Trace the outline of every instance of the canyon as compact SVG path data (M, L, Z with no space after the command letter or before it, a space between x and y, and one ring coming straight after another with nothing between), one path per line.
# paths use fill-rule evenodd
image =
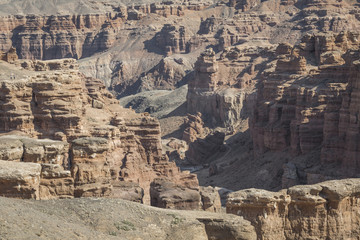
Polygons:
M359 123L358 118L359 36L359 4L349 0L290 1L220 0L209 1L187 0L163 1L63 1L46 5L40 1L26 1L12 10L14 2L0 3L0 47L0 197L0 201L11 204L7 198L30 199L25 201L13 200L19 208L31 205L29 214L48 208L57 216L62 216L61 210L50 205L68 206L74 204L74 208L91 217L96 224L79 219L79 234L74 230L64 237L85 238L87 230L104 239L121 238L132 239L357 239L359 234L358 204L359 200ZM88 204L98 210L100 204L113 206L126 215L136 214L132 218L103 219L82 206ZM0 225L0 238L4 232L9 239L19 237L15 232L7 231L6 225ZM53 232L46 228L41 234L51 237ZM144 227L150 229L150 236L139 230ZM157 215L152 218L142 212ZM166 209L154 209L147 205Z
M196 176L187 172L182 172L161 153L160 128L158 121L147 114L137 114L132 110L122 108L107 90L101 81L95 79L87 78L77 70L78 66L75 60L70 59L44 61L21 61L9 67L18 72L15 79L1 81L1 131L7 133L1 137L1 159L2 173L0 177L2 184L1 196L21 198L48 199L80 197L114 197L155 204L155 200L169 204L174 208L190 208L185 203L194 201L192 208L201 208L202 204L199 186ZM152 182L161 178L159 187L172 184L170 188L161 191L165 195L173 188L181 188L184 193L173 203L174 197L163 199L156 188L150 190ZM24 78L20 74L27 74ZM2 63L7 67L8 63Z

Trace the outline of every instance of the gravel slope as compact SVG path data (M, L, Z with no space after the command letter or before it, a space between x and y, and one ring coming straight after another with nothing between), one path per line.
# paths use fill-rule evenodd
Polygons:
M159 240L163 239L170 240L202 240L208 239L212 233L206 233L210 229L204 227L213 221L220 221L217 231L225 236L229 234L236 234L236 238L224 238L229 239L257 239L254 230L250 223L239 216L192 211L179 211L156 208L136 203L115 199L87 198L43 201L10 199L0 197L0 240L40 239L130 239Z

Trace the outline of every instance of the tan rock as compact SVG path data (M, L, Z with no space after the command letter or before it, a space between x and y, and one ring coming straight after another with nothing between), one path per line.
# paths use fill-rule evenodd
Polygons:
M41 165L36 163L24 163L9 161L4 161L0 160L0 195L6 197L20 198L31 199L39 199L39 189L40 181Z
M359 179L345 179L325 182L314 185L297 186L278 192L270 192L262 190L252 189L239 191L229 194L227 205L227 212L239 215L252 222L255 227L257 234L263 239L303 239L316 238L320 239L327 238L335 239L339 238L350 239L356 238L359 231L357 226L359 221L357 217L347 213L356 211L359 207L358 201Z
M162 153L161 136L159 121L146 114L137 114L132 110L122 108L114 98L106 89L103 83L99 80L84 77L77 69L75 60L28 61L28 69L19 71L27 71L28 77L9 81L3 80L0 89L0 99L4 102L0 106L0 132L20 131L34 138L29 138L18 136L0 136L0 142L5 142L0 148L1 160L7 160L42 163L42 170L38 185L37 194L34 198L46 199L80 197L100 197L123 198L139 202L150 204L150 185L156 178L164 177L175 186L181 186L186 193L188 189L192 194L199 195L198 190L190 190L190 188L197 189L198 183L196 176L187 172L181 172L174 163L169 161ZM195 203L188 207L200 205L200 199L196 199ZM58 139L62 141L47 140L35 138L45 138Z
M151 184L150 192L151 198L151 205L163 208L168 208L179 209L183 210L190 209L199 210L201 207L201 197L198 191L193 189L186 188L179 186L177 186L173 183L165 179L155 179Z
M202 204L202 209L206 211L215 212L221 212L221 203L220 196L216 188L210 187L202 187L201 185L200 190L200 192Z
M184 120L185 128L182 139L188 143L188 144L195 141L198 137L199 138L203 137L204 131L204 123L201 117L202 117L201 113L198 113L195 115L188 114L186 119Z
M355 157L354 138L357 134L352 124L358 125L353 102L356 98L357 86L354 80L358 73L354 55L358 50L357 33L343 32L339 34L325 33L304 36L301 43L293 48L292 52L284 57L284 55L279 56L275 70L271 70L264 77L263 87L257 96L257 102L250 126L254 143L254 148L259 154L268 150L275 151L281 151L290 146L293 153L300 156L312 152L321 152L321 161L315 159L317 167L322 167L322 173L306 169L309 174L321 174L319 181L341 176L355 176L355 163L359 160ZM309 175L309 182L315 183L315 175ZM285 177L283 183L287 186L291 186L286 183L290 178ZM312 66L309 62L316 62L318 66Z
M0 138L0 159L2 160L15 161L21 161L24 151L23 147L23 143L19 140L15 138L9 139L11 138Z

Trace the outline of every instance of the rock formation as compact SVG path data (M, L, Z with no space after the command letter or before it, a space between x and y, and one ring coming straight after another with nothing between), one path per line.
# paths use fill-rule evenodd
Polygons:
M26 69L28 76L23 78L2 81L0 91L1 110L0 115L1 120L0 131L7 134L1 137L0 159L5 168L15 172L19 165L19 174L10 174L3 170L0 178L4 186L4 191L0 191L1 196L42 199L97 196L112 197L120 197L150 203L150 184L158 178L192 192L199 197L193 201L200 206L201 202L196 175L179 171L174 162L170 162L162 154L159 122L147 114L137 114L132 110L122 108L106 89L101 81L85 77L78 72L75 60L65 59L56 61L27 61L15 63ZM9 135L21 132L29 137ZM0 63L5 67L14 67L4 63ZM42 140L48 138L57 140Z
M260 1L256 1L252 0L248 1L244 0L230 0L229 3L229 5L236 8L236 9L240 9L242 11L247 11L254 7L255 7L260 4Z
M29 163L18 164L17 162L8 161L4 161L0 160L0 181L1 185L0 190L2 196L18 198L28 198L39 199L39 187L41 168L41 164Z
M1 16L0 22L4 23L2 26L0 49L7 51L12 46L16 48L19 58L30 59L50 59L71 57L76 58L88 57L97 52L105 50L112 46L117 39L116 36L123 27L124 22L142 19L145 15L154 14L166 17L173 15L178 16L184 15L186 11L198 11L211 4L210 2L199 2L179 1L171 4L165 3L136 5L130 6L125 6L115 2L104 6L110 6L110 8L104 12L100 11L96 13L59 15L59 14L46 16L36 15L37 14Z
M203 210L213 212L221 212L221 201L219 193L217 189L212 187L201 187L200 190L201 188L200 192L202 200L202 206Z
M190 63L186 62L181 58L172 58L168 57L161 60L158 64L148 71L142 74L134 84L137 85L137 91L144 91L156 89L159 90L172 90L185 84L184 78L191 69L192 67ZM133 86L129 86L125 83L119 85L119 87L123 86L123 93L127 95L127 90L131 90Z
M189 86L187 98L187 108L189 113L201 112L205 123L211 126L219 126L227 128L230 133L235 130L242 120L247 118L253 102L252 92L256 82L256 78L260 70L264 69L264 65L268 59L273 59L272 46L266 43L260 47L256 47L249 43L239 47L235 47L224 51L218 60L212 50L208 50L199 57L195 65L195 77L189 81Z
M8 52L1 52L0 55L1 55L0 59L7 62L12 63L14 63L17 59L18 61L18 56L16 52L16 49L12 47L11 47Z
M184 26L180 26L177 30L177 27L173 25L167 24L166 23L159 33L155 36L156 40L156 42L160 48L162 48L166 55L170 55L174 53L182 53L186 52L186 44L188 40L189 36L186 36L186 32Z
M196 115L194 115L188 114L187 117L184 122L185 128L184 132L183 133L182 139L188 143L188 144L195 141L198 137L199 138L203 137L204 133L204 123L201 117L202 117L202 114L198 112Z
M293 187L276 192L254 189L249 189L236 192L229 194L226 208L227 213L235 214L243 217L251 222L257 233L257 239L356 239L359 235L359 218L356 213L359 208L359 189L360 183L359 179L346 179L325 182L313 185L305 185Z
M320 164L324 168L317 181L325 180L327 174L334 176L356 176L358 160L354 145L358 134L356 116L357 111L354 102L356 98L356 83L358 69L356 60L359 53L358 34L351 32L343 32L339 34L318 34L305 36L300 44L294 47L290 53L278 57L275 69L267 71L264 77L263 87L258 90L257 101L251 126L254 147L258 154L267 151L280 151L290 148L293 154L300 155L305 155L311 152L321 151L321 158L308 166L301 166L309 176L310 183L316 181L311 175L318 171L310 168ZM336 171L326 172L327 167Z
M48 15L32 14L1 16L0 49L0 196L31 199L47 199L93 197L120 198L164 208L203 210L213 212L222 211L217 187L199 187L196 175L180 171L173 160L181 161L204 166L208 185L216 185L216 176L228 187L238 181L249 183L245 177L256 178L254 185L270 189L289 188L278 192L250 189L221 195L229 194L226 212L242 216L252 223L252 227L240 217L228 216L225 220L201 214L191 220L193 224L189 229L202 237L212 239L254 239L254 226L258 239L354 239L359 236L358 201L360 182L356 179L339 180L304 186L293 186L302 183L312 184L335 178L358 177L360 162L358 146L359 133L358 80L360 68L359 38L358 29L360 17L359 4L355 2L330 0L303 1L283 0L279 1L239 0L220 1L181 0L122 5L119 1L82 2L81 13L57 11ZM107 88L121 96L152 89L174 89L188 83L187 113L180 107L164 114L184 121L182 138L186 143L174 139L162 142L159 121L148 114L122 108ZM178 229L183 220L172 213L165 218L170 229ZM105 228L117 232L126 227L132 230L131 224ZM251 139L244 133L247 128L247 118L250 118ZM150 113L161 107L154 104L143 110ZM226 179L228 172L241 177L233 179ZM136 98L131 106L142 105ZM209 162L222 154L214 164ZM74 59L81 59L80 68ZM239 130L244 136L234 136Z
M215 51L221 51L229 47L240 44L246 41L268 41L275 43L286 41L293 44L308 31L328 31L339 32L345 30L356 30L360 18L356 3L348 1L318 1L312 2L290 1L273 1L241 0L219 1L180 0L176 1L127 3L123 4L119 1L102 2L86 1L69 6L64 9L56 9L57 6L48 6L43 3L36 4L32 3L22 6L11 6L11 3L4 3L0 19L1 24L0 50L5 52L14 46L20 58L37 59L49 59L70 57L75 58L86 58L81 63L81 70L88 76L99 78L105 81L107 87L112 87L114 92L119 91L121 96L125 96L123 88L130 93L129 86L138 89L135 83L163 59L163 54L184 54L183 58L192 64L196 60L194 52L202 50L206 47L213 47ZM41 9L49 9L49 15L40 14ZM156 84L150 88L158 88ZM190 20L184 20L184 16Z
M214 39L217 50L223 50L226 48L243 42L250 38L251 39L255 34L264 35L262 32L266 32L269 27L274 27L279 21L276 15L254 13L248 14L238 14L231 18L230 19L212 16L208 18L202 20L198 33L201 38ZM268 37L263 36L262 39L264 40L268 40Z
M186 210L194 209L195 210L200 210L202 207L201 196L198 190L178 186L171 182L161 179L157 179L151 183L151 187L150 191L151 197L151 205L160 207L165 208L170 208Z

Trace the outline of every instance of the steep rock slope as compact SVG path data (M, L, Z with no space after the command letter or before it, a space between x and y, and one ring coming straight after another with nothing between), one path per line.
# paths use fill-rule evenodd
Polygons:
M358 133L357 128L357 94L358 64L357 60L359 53L358 34L353 32L344 32L339 34L318 34L305 36L300 44L290 48L288 53L278 56L275 68L269 69L264 73L262 85L258 91L254 114L251 123L252 136L256 153L260 154L269 151L278 151L289 150L296 155L303 155L316 151L321 151L321 160L301 167L307 169L308 174L307 179L309 183L326 179L327 174L337 176L356 176L359 166L356 147ZM323 170L317 169L321 163ZM327 166L331 168L330 172L326 171ZM283 44L277 49L284 48ZM319 175L311 175L315 172Z
M345 179L325 182L313 185L296 186L276 192L254 189L249 189L236 192L229 194L227 205L227 212L242 216L246 219L250 221L255 228L258 236L257 239L357 239L359 235L359 189L360 183L359 179Z
M77 1L66 4L66 0L45 4L42 0L14 4L14 0L3 5L1 9L16 9L24 14L10 15L4 14L0 19L2 32L0 39L0 49L6 51L12 46L16 47L18 55L22 58L49 59L66 57L85 58L81 62L81 70L88 76L99 78L121 96L149 89L171 89L188 73L189 65L194 64L198 55L206 47L213 47L216 52L247 41L259 40L265 42L276 43L284 41L294 43L307 32L354 30L358 29L359 10L357 4L351 1L317 1L313 2L301 1L195 1L177 1L167 2L147 1L131 3L127 1ZM179 60L177 64L163 62L164 56L170 55ZM52 13L47 16L39 13L39 9L48 9ZM155 70L163 67L168 68L165 74L157 74Z
M15 62L27 70L2 62L3 68L8 70L12 79L1 80L0 96L1 106L0 116L1 120L0 132L6 133L0 140L6 144L1 145L1 163L4 167L16 169L17 163L21 170L24 162L32 162L34 173L22 172L10 177L5 171L1 177L2 181L8 181L8 187L0 195L40 199L89 196L125 197L134 195L135 200L150 203L150 185L157 178L163 178L162 182L172 181L175 187L182 187L184 192L192 191L195 199L183 199L178 195L179 206L172 207L189 208L185 203L194 201L192 207L201 208L201 201L196 176L179 170L175 164L162 155L159 122L147 114L137 114L132 110L122 108L106 89L101 81L84 77L79 71L75 59L47 61L27 61ZM36 177L28 183L27 175ZM29 137L9 136L9 134L25 135ZM58 141L42 140L37 138L50 138ZM25 180L25 182L17 182L16 178ZM25 70L27 77L20 77ZM34 189L28 194L27 188ZM16 70L16 76L10 69Z

